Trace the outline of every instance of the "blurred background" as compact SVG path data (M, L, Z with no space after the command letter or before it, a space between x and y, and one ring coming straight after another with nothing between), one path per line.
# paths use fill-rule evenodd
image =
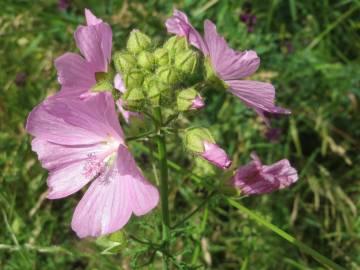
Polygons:
M231 95L215 91L206 94L207 107L195 121L210 127L218 142L239 165L249 162L249 152L256 150L266 164L287 157L298 170L301 179L291 188L268 195L242 199L242 203L289 233L347 269L360 269L360 219L359 215L360 167L360 88L360 0L337 0L299 1L295 0L244 1L240 0L126 1L38 0L34 1L0 0L0 258L0 269L134 269L145 263L144 269L160 269L159 256L125 236L120 248L111 254L102 254L104 247L92 240L79 241L70 228L72 212L81 195L75 195L67 199L52 201L46 199L46 171L42 169L30 145L31 138L24 130L27 115L36 104L59 89L53 64L54 59L67 51L77 51L72 35L78 24L84 24L83 10L86 6L113 28L113 51L124 49L129 31L138 28L154 38L158 44L168 37L163 23L175 7L187 13L194 26L202 32L204 18L212 19L233 48L240 50L255 49L263 63L253 79L272 82L277 89L277 104L292 110L292 117L273 119L274 130L269 133L259 118ZM216 199L185 224L174 243L174 256L188 265L175 268L196 269L324 269L310 257L226 204ZM171 207L180 216L195 208L206 191L206 182L196 182L183 173L171 172ZM219 175L213 168L191 157L169 138L171 159L202 176ZM143 219L132 219L126 231L143 234L143 238L160 239L157 218L161 212L157 210ZM141 167L153 178L151 158L136 145L131 145ZM146 259L153 259L151 264L146 265Z

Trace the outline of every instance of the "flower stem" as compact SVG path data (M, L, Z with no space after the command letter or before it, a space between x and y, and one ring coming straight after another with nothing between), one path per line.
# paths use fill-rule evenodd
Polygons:
M158 132L157 138L157 144L159 161L160 173L160 191L162 214L162 239L164 244L164 248L165 252L163 254L163 269L169 269L169 259L166 253L168 253L168 248L170 237L170 222L168 202L168 168L166 152L166 148L165 133L161 130L162 124L162 116L160 107L156 107L154 111L154 116L158 124L157 128Z

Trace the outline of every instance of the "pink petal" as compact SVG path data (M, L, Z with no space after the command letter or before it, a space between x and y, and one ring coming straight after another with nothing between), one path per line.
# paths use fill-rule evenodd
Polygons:
M85 161L90 154L99 154L108 150L108 146L104 143L87 145L67 145L55 144L38 138L32 139L32 150L37 153L39 161L40 161L43 167L49 170L53 170L66 164L82 161Z
M175 9L171 18L167 19L165 24L168 32L174 34L178 36L183 36L187 38L188 42L197 48L201 51L206 55L208 54L208 50L205 43L203 39L196 29L191 25L185 13Z
M229 86L232 93L238 97L249 107L255 109L257 113L264 117L263 112L273 113L280 114L289 114L292 113L288 110L280 107L276 107L274 103L275 101L275 90L273 86L269 83L265 83L256 81L242 80L231 80L226 82Z
M82 54L85 58L90 64L92 68L95 72L107 72L108 67L111 57L112 35L112 31L109 25L105 23L98 23L100 24L85 26L79 26L76 30L74 34L77 46L80 50Z
M64 165L50 172L49 176L47 180L47 183L49 187L49 193L47 198L52 199L57 199L66 197L78 191L82 188L89 182L93 179L87 178L83 175L83 170L85 161L79 161L65 165Z
M106 179L101 181L95 180L91 185L77 206L73 215L71 226L72 228L80 238L91 236L96 237L114 232L120 229L129 221L132 212L131 205L129 198L128 184L126 180L119 175L116 170L116 166L112 166L108 172L107 171Z
M267 193L275 191L289 186L297 181L298 179L297 171L290 164L288 160L284 159L279 161L274 164L270 165L262 165L259 159L256 154L252 154L253 161L246 165L239 168L238 169L233 179L234 186L239 188L244 194L250 195Z
M197 95L193 101L191 107L191 109L200 109L204 107L205 105L205 103L202 97L198 95Z
M64 87L86 91L92 86L96 83L95 76L95 72L89 63L80 56L76 54L72 53L66 53L55 60L55 66L57 70L59 83Z
M114 102L110 93L103 92L85 99L86 100L59 98L49 98L33 109L28 118L26 128L29 133L41 139L58 144L69 145L92 144L103 142L111 136L117 141L122 142L124 137L123 132L118 122Z
M226 169L230 167L232 162L229 158L225 151L218 146L218 145L205 141L204 142L204 146L205 150L201 155L202 157L216 166L222 169Z
M125 146L121 145L119 148L118 153L117 167L120 174L127 177L129 190L128 191L131 196L130 198L132 205L133 212L138 216L143 215L151 211L158 204L159 198L159 194L157 189L149 182L145 179L139 168L138 168L132 155L129 151Z
M90 10L85 8L85 14L87 25L96 25L102 23L103 21L95 16Z
M260 60L255 51L237 52L230 48L224 38L220 36L217 32L216 27L210 20L206 20L204 24L205 36L205 41L209 51L211 62L215 70L219 77L223 80L233 80L242 78L250 75L254 73L258 68L260 64Z
M72 227L79 237L98 236L111 233L121 229L127 223L133 211L137 215L143 215L149 212L158 204L159 196L157 189L144 179L140 171L137 167L134 159L126 147L121 145L118 151L117 160L104 176L99 180L94 181L77 206L74 213L72 223Z
M126 92L126 88L124 83L122 79L122 76L118 73L117 73L114 78L114 87L122 93L125 93Z

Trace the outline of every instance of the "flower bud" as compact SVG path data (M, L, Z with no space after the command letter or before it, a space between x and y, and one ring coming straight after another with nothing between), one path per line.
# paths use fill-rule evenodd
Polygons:
M123 102L124 100L123 107L126 109L137 111L141 110L144 104L145 98L143 91L141 88L131 88L133 89L128 89L123 96Z
M138 62L139 65L145 69L150 70L154 67L155 63L155 59L152 53L151 53L147 51L143 51L141 52L140 52L137 58Z
M201 109L205 105L203 100L199 93L193 88L190 88L180 91L177 97L177 103L178 109L179 111L183 111Z
M134 69L124 75L124 81L126 88L126 89L130 89L140 87L143 83L144 79L144 75L140 70Z
M210 133L207 129L203 128L196 128L189 131L188 130L185 136L185 141L186 147L214 165L222 169L226 169L230 167L232 162L231 161L224 150L219 147L214 141Z
M155 50L153 54L154 55L156 64L160 66L164 66L170 64L170 58L168 50L164 48L159 48Z
M127 42L127 49L131 52L136 54L141 52L142 51L149 49L151 45L151 40L148 36L136 29L131 31L129 38Z
M200 153L204 152L204 141L209 141L207 142L215 143L215 142L209 130L205 128L191 128L193 129L188 129L185 134L185 145L187 149L193 152Z
M175 57L175 67L184 72L188 74L193 74L195 71L197 66L198 60L198 55L195 51L189 50L185 50L187 51L182 51L176 54Z
M181 80L181 73L175 68L171 66L161 66L163 67L159 67L156 71L156 75L158 76L158 80L169 85L174 85L180 82Z
M184 50L188 49L188 45L187 41L185 37L175 36L174 36L170 38L164 43L163 47L169 51L170 53L174 55L174 54Z
M132 69L136 67L137 62L135 57L130 53L126 52L122 52L120 53L116 53L114 56L114 64L117 72L123 74L124 74L128 72Z
M155 105L156 106L160 105L162 103L166 102L167 99L165 98L167 97L166 93L169 89L168 85L158 81L152 81L149 86L147 94L150 100L151 104Z

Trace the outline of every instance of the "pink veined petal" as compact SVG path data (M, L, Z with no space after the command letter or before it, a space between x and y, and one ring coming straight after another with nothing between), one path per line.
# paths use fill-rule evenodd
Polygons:
M118 151L117 167L120 174L124 176L128 182L128 191L131 195L130 199L132 207L133 212L138 216L144 215L149 212L154 208L155 208L159 201L159 194L157 188L145 179L139 168L138 168L132 155L126 147L120 144Z
M53 170L66 164L82 161L86 160L89 155L95 155L100 154L107 151L109 147L105 143L86 145L64 145L52 143L38 138L34 138L31 143L33 151L37 153L38 158L41 163L43 167L49 170Z
M118 73L117 73L114 78L114 87L122 93L125 93L126 92L126 88L121 75Z
M57 70L59 83L64 87L68 88L77 89L80 91L86 91L92 86L96 83L94 71L87 61L77 54L73 53L66 53L55 60L55 66Z
M257 55L255 51L251 51L237 52L230 48L224 38L220 36L217 32L216 27L210 20L206 20L204 24L205 36L205 41L208 48L212 65L219 77L223 80L233 80L242 78L250 75L254 73L258 68L260 64L260 59Z
M171 18L167 19L165 24L168 32L174 34L178 36L182 36L186 37L189 43L203 52L204 56L208 54L208 50L206 45L203 39L196 29L192 26L187 17L186 14L180 11L175 9Z
M80 238L91 236L96 237L114 232L122 228L129 220L132 214L131 201L129 198L128 182L119 175L116 169L116 166L112 166L101 180L95 180L91 185L84 195L77 206L73 215L71 226L72 228Z
M85 8L85 16L87 24L88 25L96 25L102 23L103 21L95 16L90 10Z
M77 206L74 213L72 223L72 227L79 237L96 236L105 235L121 229L129 220L133 212L137 215L144 215L153 209L158 204L159 196L157 189L152 185L146 181L137 167L132 156L125 146L121 145L119 148L116 161L103 177L94 181Z
M263 171L266 175L267 174L277 175L280 185L279 186L280 189L287 187L292 184L296 182L298 179L298 175L296 170L292 167L287 159L283 159L271 165L264 165L263 167Z
M253 152L251 156L253 161L246 165L239 167L233 179L234 186L240 188L243 193L249 195L268 193L287 187L296 182L298 179L297 171L290 164L288 160L284 159L277 162L271 165L262 165L260 159Z
M86 26L79 26L76 30L74 34L75 39L77 46L80 50L82 54L85 58L90 64L93 71L98 72L107 72L108 66L111 56L112 36L112 32L110 26L104 22L99 24Z
M27 121L26 130L32 135L44 140L59 144L70 145L93 144L103 142L110 137L112 137L119 142L123 142L124 134L117 120L117 116L115 110L115 105L111 93L103 92L85 99L86 100L80 100L61 98L49 98L33 109L29 116Z
M230 167L232 162L229 158L225 151L218 146L218 145L205 141L204 142L204 147L205 151L201 154L202 157L213 164L222 169L226 169Z
M279 114L289 114L292 113L288 110L280 107L276 107L274 103L275 101L275 90L273 86L269 83L260 82L256 81L242 80L231 80L226 82L229 86L231 92L238 97L249 107L255 109L262 117L264 112Z
M89 182L93 179L89 178L86 178L83 173L84 167L86 161L79 161L64 165L55 169L55 170L51 171L48 177L47 182L49 188L49 192L46 198L53 199L57 199L66 197L78 191L82 188Z

